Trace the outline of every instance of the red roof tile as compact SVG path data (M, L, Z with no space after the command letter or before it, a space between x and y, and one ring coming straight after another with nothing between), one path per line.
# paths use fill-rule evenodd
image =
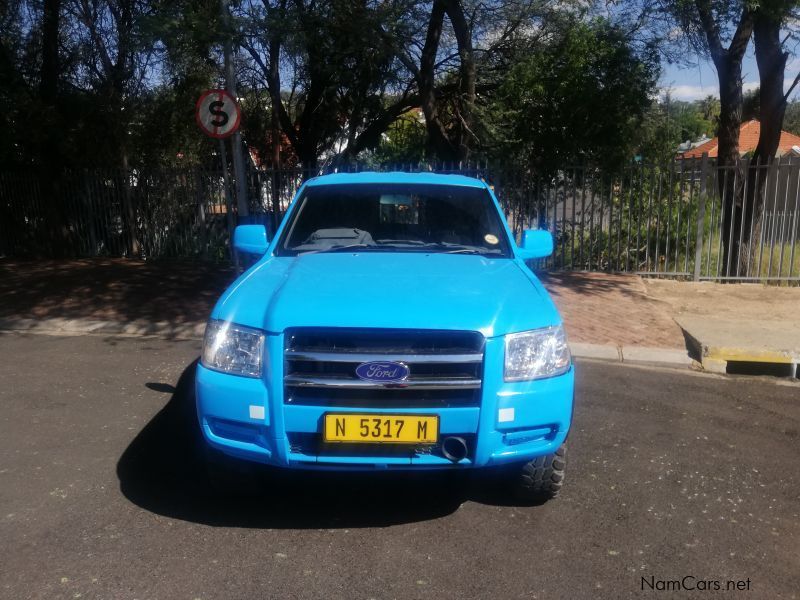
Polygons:
M742 124L740 129L739 138L739 150L740 154L745 154L754 151L757 145L760 134L760 122L754 119ZM709 157L713 158L717 157L718 149L718 137L679 155L684 158L700 157L706 152ZM793 146L800 146L800 136L795 135L782 130L777 156L782 156L790 152Z

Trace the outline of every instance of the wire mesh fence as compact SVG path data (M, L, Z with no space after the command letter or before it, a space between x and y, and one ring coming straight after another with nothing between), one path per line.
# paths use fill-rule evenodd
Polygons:
M538 267L550 269L623 272L707 280L800 282L800 159L783 159L767 167L752 167L744 160L738 165L718 169L710 158L704 157L677 161L665 166L633 164L612 174L586 167L568 167L548 175L489 164L385 165L380 170L414 171L423 169L483 178L498 196L514 236L529 228L544 228L554 233L555 253ZM249 170L247 185L250 216L238 217L233 187L221 171L190 168L141 171L79 171L52 178L33 172L0 173L0 255L65 256L177 257L229 261L229 231L237 222L263 223L272 234L303 181L323 173L323 169ZM347 170L364 170L368 167L354 166Z

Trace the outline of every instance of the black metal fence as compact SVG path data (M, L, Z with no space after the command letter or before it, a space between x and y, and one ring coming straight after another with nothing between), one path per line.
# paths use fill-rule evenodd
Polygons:
M750 168L744 160L738 167L718 168L706 157L677 161L665 167L635 164L613 175L584 167L569 167L547 177L523 170L486 165L438 165L434 170L484 178L498 195L515 236L526 228L545 228L553 233L556 243L554 255L540 266L549 269L626 272L704 280L726 280L800 282L800 160L784 159L767 168ZM0 255L186 257L220 261L229 260L228 231L237 222L261 222L273 231L303 180L320 173L295 168L277 171L250 171L248 178L250 216L237 218L232 187L222 173L189 168L140 172L72 171L53 181L34 173L0 173ZM726 211L747 208L748 204L761 206L760 219L725 219ZM391 165L381 170L419 170L419 165Z
M496 182L496 190L515 234L528 227L546 228L554 234L556 247L553 257L542 266L553 269L625 272L700 280L720 280L781 282L800 282L800 159L789 158L777 161L769 167L751 167L746 159L736 166L719 168L707 157L677 161L664 167L637 164L612 176L584 168L566 169L558 176L545 181L530 177L509 176L499 172L487 179ZM727 211L751 217L725 219ZM759 209L749 214L746 209L754 206Z

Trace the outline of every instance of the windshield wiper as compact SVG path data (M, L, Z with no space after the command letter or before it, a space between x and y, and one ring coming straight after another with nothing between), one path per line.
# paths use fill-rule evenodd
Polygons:
M445 254L455 254L459 253L466 254L486 254L491 252L491 250L478 246L446 242L435 243L429 245L435 247L438 249L443 249Z
M462 248L444 251L445 254L456 254L460 253L465 254L481 254L485 253L476 248L466 247Z
M477 246L469 246L460 244L445 242L427 242L420 240L407 240L381 239L376 241L383 247L418 247L427 249L446 250L444 253L461 253L480 254L484 253L485 249Z
M327 248L312 250L298 252L298 256L320 253L326 253L343 252L355 249L368 248L372 251L391 251L392 249L413 248L419 248L421 253L429 250L440 251L445 254L473 254L480 255L492 253L493 251L482 247L443 242L425 242L417 240L377 240L377 244L368 244L362 243L332 246Z
M394 247L409 246L425 246L429 245L428 243L420 240L387 239L380 239L375 241L382 246L390 246Z

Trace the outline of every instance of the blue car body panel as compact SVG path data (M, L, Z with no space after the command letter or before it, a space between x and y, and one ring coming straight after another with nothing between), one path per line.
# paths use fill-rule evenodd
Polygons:
M196 378L197 411L203 433L209 445L231 456L278 466L300 468L368 469L388 467L416 469L480 467L527 460L553 452L565 441L572 418L574 368L559 376L523 382L504 382L504 335L561 324L557 310L543 286L521 258L504 218L503 226L516 256L502 259L466 254L403 252L392 253L346 252L275 256L275 246L298 203L293 203L264 256L230 285L213 310L211 317L265 331L264 369L261 378L249 378L218 372L199 365ZM408 456L381 456L369 452L329 455L324 452L310 453L290 443L291 436L319 435L327 406L287 405L284 396L284 354L286 329L299 327L478 332L485 338L483 372L479 406L376 408L337 406L335 413L434 414L440 417L440 437L449 434L472 435L469 456L456 464L435 454L421 453ZM362 173L329 175L307 181L304 186L400 183L475 187L488 189L497 210L502 213L496 197L483 181L466 177L425 173Z

